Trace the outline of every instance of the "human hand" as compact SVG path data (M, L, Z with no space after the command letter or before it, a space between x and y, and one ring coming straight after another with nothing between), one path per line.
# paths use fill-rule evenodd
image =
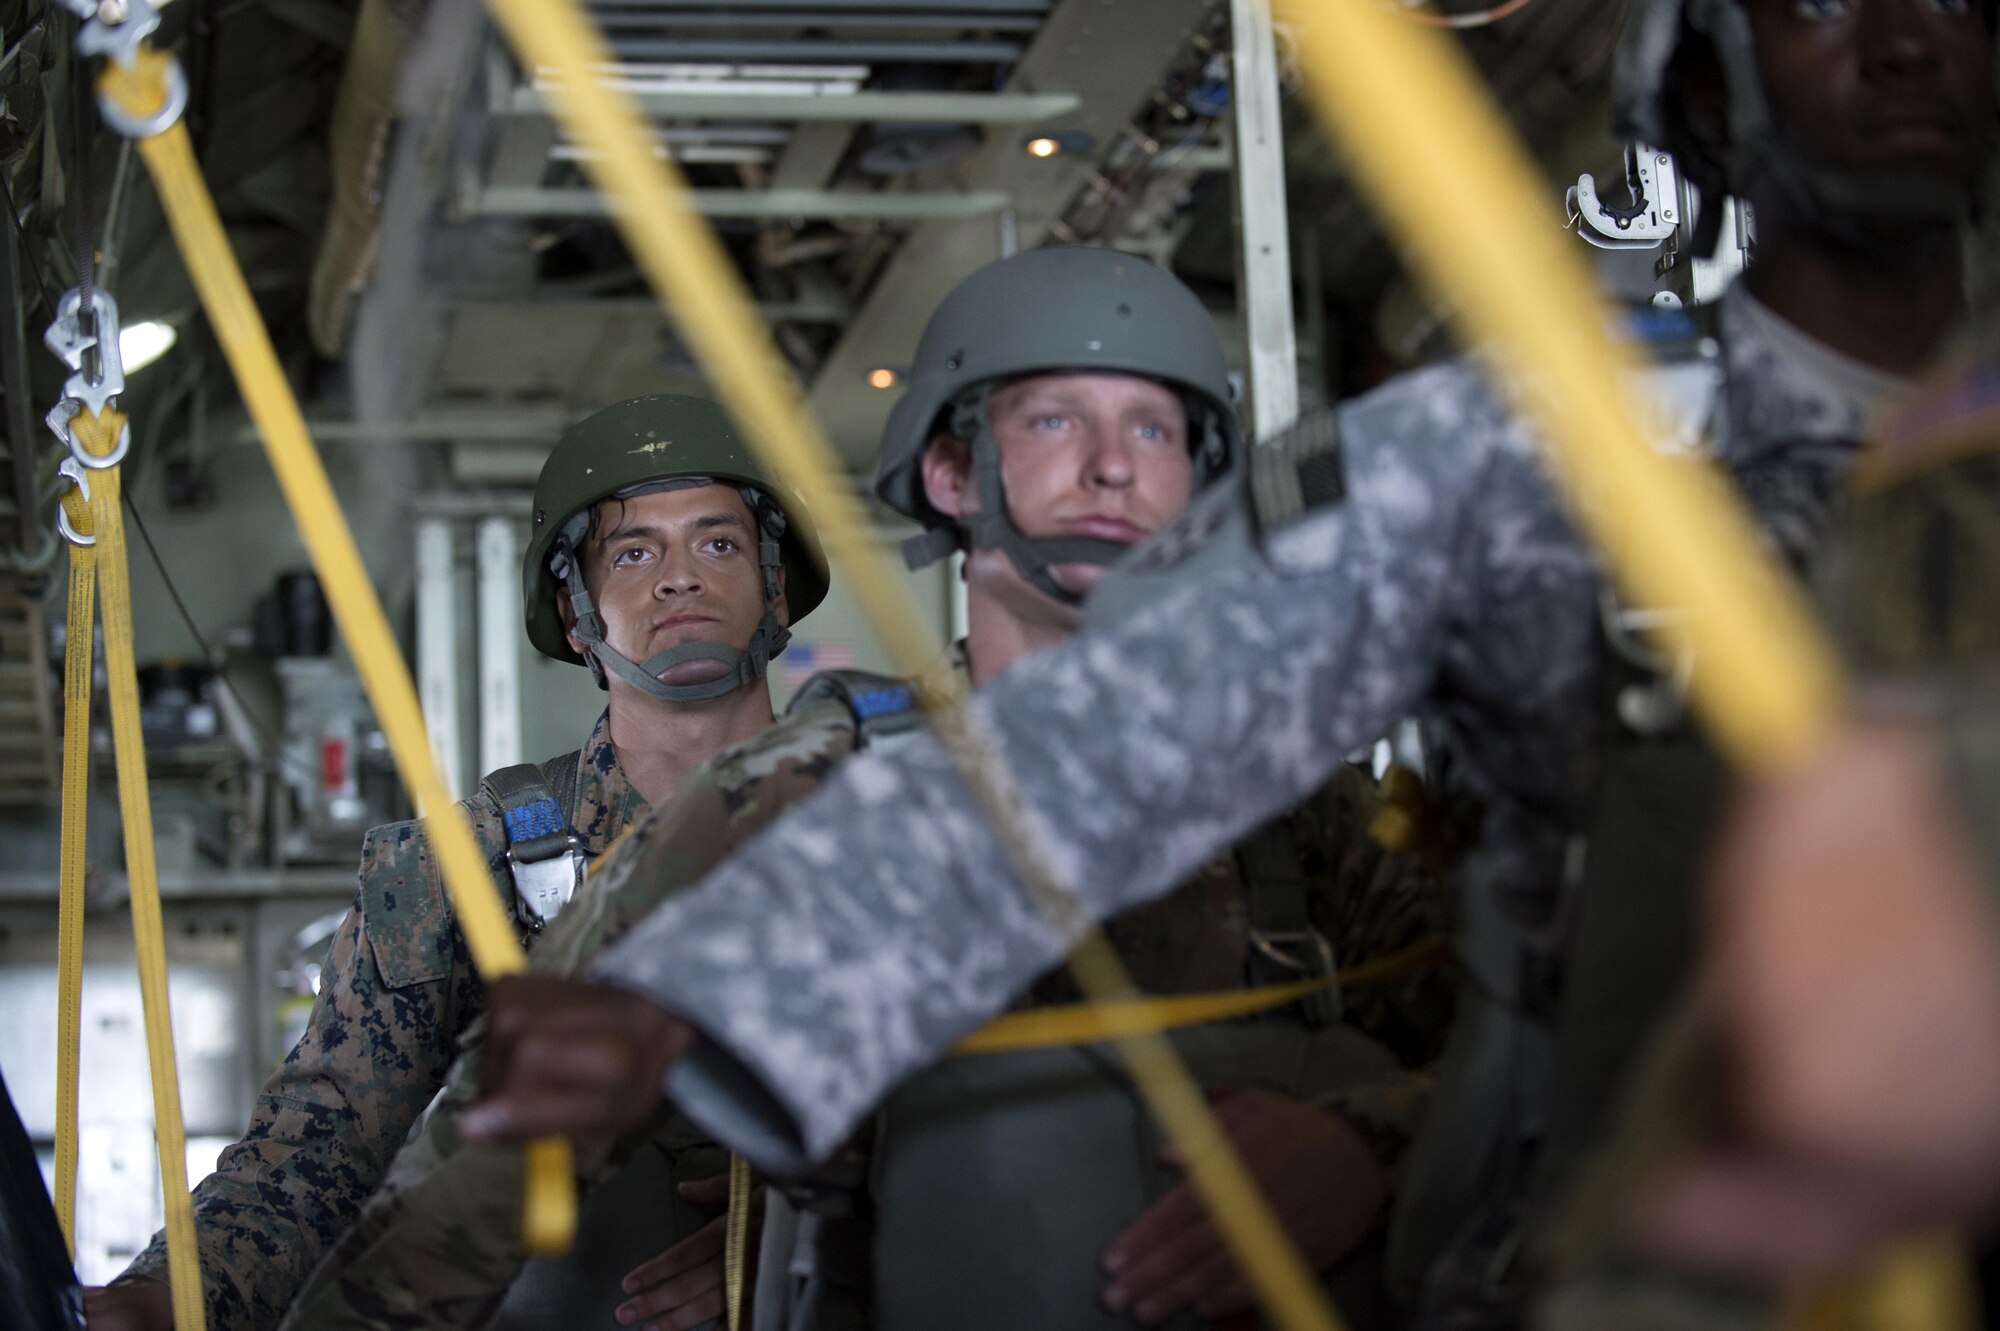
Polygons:
M85 1323L87 1331L173 1331L174 1322L170 1289L165 1283L147 1277L133 1277L119 1280L106 1287L84 1289Z
M1772 1278L1813 1277L1849 1267L1899 1232L1928 1223L1972 1218L2000 1197L2000 997L2000 941L1977 854L1929 733L1915 726L1852 721L1804 769L1763 782L1742 802L1713 874L1713 939L1707 992L1733 1056L1730 1143L1680 1162L1641 1198L1641 1232L1659 1252L1677 1261Z
M512 1144L546 1136L619 1133L641 1125L658 1110L666 1070L693 1044L693 1029L641 995L612 985L544 976L512 976L495 981L489 990L488 1030L480 1067L480 1099L463 1112L459 1124L469 1139L488 1144Z
M633 1297L616 1309L620 1325L642 1324L638 1331L685 1331L726 1315L724 1252L728 1217L725 1213L690 1236L634 1269L623 1281L623 1290ZM680 1196L701 1207L727 1207L729 1198L728 1175L679 1184ZM753 1195L750 1218L751 1235L759 1233L764 1193L760 1187ZM745 1290L754 1286L758 1246L754 1241L746 1252Z
M1367 1232L1389 1196L1387 1177L1356 1133L1335 1115L1303 1102L1260 1091L1210 1093L1220 1125L1311 1270L1321 1270L1346 1254ZM1100 1298L1111 1312L1129 1311L1143 1325L1154 1325L1190 1305L1198 1316L1211 1319L1252 1307L1252 1292L1190 1183L1182 1183L1167 1194L1106 1248L1102 1260L1107 1277ZM1162 1158L1180 1167L1179 1157L1170 1150Z

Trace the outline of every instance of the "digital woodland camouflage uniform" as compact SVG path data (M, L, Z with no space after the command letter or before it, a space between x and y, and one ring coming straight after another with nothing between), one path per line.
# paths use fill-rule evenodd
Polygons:
M445 1092L391 1167L384 1186L308 1282L284 1327L290 1331L480 1326L519 1268L519 1152L470 1146L457 1133L454 1112L475 1097L481 1026L475 1024ZM856 749L860 730L845 702L804 699L776 727L717 758L620 843L549 930L530 960L535 972L577 974L674 891L700 879L766 825L813 794ZM1410 857L1389 855L1363 832L1381 809L1375 781L1345 768L1291 820L1301 864L1326 927L1340 929L1344 963L1392 953L1438 935L1443 926L1436 880ZM1114 922L1109 932L1148 993L1230 988L1242 984L1245 924L1244 885L1230 856L1207 864L1173 897ZM1337 1110L1350 1114L1390 1164L1399 1153L1429 1080L1359 1034L1347 1034L1344 1093L1326 1097ZM1376 1015L1386 1036L1418 1059L1434 1053L1451 998L1435 972L1389 985L1357 1009ZM648 1129L620 1143L580 1141L577 1162L586 1187L611 1179L646 1141L691 1129L669 1109ZM1198 942L1201 952L1234 954L1227 968L1207 973L1185 960ZM1036 993L1039 1001L1070 1001L1063 976L1051 976ZM844 1294L866 1309L866 1270ZM932 689L955 691L952 671L932 675Z
M420 824L411 820L372 829L364 842L357 900L332 942L306 1032L258 1097L249 1128L193 1193L210 1331L262 1331L276 1325L304 1279L381 1181L390 1160L445 1079L461 1035L483 1006L483 992ZM574 827L589 855L598 855L648 808L619 768L605 715L575 758L577 800ZM501 890L513 899L499 809L483 794L461 803ZM157 1236L124 1274L167 1280L164 1240Z
M1604 743L1599 707L1602 577L1544 474L1530 430L1495 397L1477 366L1464 360L1408 376L1340 409L1337 420L1346 497L1258 530L1247 489L1206 495L1099 593L1139 579L1164 584L1136 614L1022 661L969 704L1009 772L1031 834L1092 916L1109 918L1167 890L1214 854L1324 782L1343 756L1413 711L1442 722L1483 819L1459 871L1460 962L1467 970L1444 1076L1402 1180L1397 1262L1409 1286L1447 1271L1436 1257L1486 1204L1513 1193L1553 1047L1550 993L1563 936L1566 857L1588 822ZM922 738L848 764L810 803L634 929L591 969L690 1018L707 1037L668 1075L667 1092L690 1116L767 1169L798 1172L838 1147L888 1091L1001 1008L1072 945L1025 894L942 748ZM1739 284L1719 310L1723 378L1708 422L1719 462L1740 476L1771 538L1792 555L1812 548L1869 410L1825 364L1833 355L1755 304Z

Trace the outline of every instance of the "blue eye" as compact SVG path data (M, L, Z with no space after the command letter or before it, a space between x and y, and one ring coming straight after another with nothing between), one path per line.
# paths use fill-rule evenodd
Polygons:
M1794 11L1798 16L1815 21L1825 21L1843 17L1851 11L1851 0L1794 0Z
M1037 428L1054 430L1063 428L1067 423L1067 417L1052 414L1039 417L1033 422Z

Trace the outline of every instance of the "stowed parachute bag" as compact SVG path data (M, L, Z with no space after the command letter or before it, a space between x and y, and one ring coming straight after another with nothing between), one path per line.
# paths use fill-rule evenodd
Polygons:
M1186 1176L1159 1160L1166 1142L1108 1044L953 1057L911 1078L893 1094L878 1118L872 1173L875 1208L874 1306L877 1331L921 1331L960 1326L1035 1327L1043 1331L1105 1331L1132 1326L1128 1317L1101 1308L1102 1250ZM1244 1087L1309 1099L1380 1076L1394 1066L1390 1055L1345 1024L1313 1030L1297 1021L1199 1025L1172 1033L1173 1044L1200 1083L1212 1087ZM1367 1281L1342 1263L1326 1276L1336 1301L1359 1296ZM1163 1325L1190 1331L1204 1323L1184 1313Z
M36 1153L0 1077L0 1325L11 1331L84 1331L82 1295L52 1203L45 1188Z

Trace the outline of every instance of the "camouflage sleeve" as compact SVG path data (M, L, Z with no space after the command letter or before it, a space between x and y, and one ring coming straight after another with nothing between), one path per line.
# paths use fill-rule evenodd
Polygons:
M522 1176L519 1151L472 1146L457 1131L458 1114L477 1094L483 1019L470 1025L445 1084L387 1170L382 1185L306 1282L284 1324L285 1331L422 1331L435 1326L481 1326L492 1316L528 1258L519 1243ZM691 775L668 803L618 841L540 938L529 959L538 973L573 974L671 892L700 878L751 833L817 786L853 745L854 728L844 706L829 704L799 713ZM665 1114L645 1131L621 1143L587 1138L575 1142L580 1183L586 1194L614 1173L636 1144L649 1136L666 1144L681 1144L695 1131L679 1115Z
M273 1326L309 1271L379 1183L394 1152L440 1085L463 1024L480 1005L478 980L413 823L372 830L364 849L359 898L333 940L306 1032L258 1096L249 1128L193 1193L211 1331L247 1331ZM126 1273L165 1279L166 1262L163 1236L158 1236Z
M970 724L990 737L1025 825L1054 875L1075 890L1086 914L1103 919L1169 890L1208 858L1319 786L1343 754L1372 739L1430 692L1455 626L1454 580L1478 581L1461 562L1467 529L1521 542L1519 527L1467 519L1470 505L1520 501L1526 485L1540 510L1550 508L1540 471L1460 366L1414 377L1347 419L1342 450L1350 500L1274 531L1233 566L1197 563L1204 573L1122 623L1020 661L968 706ZM594 970L690 1018L707 1037L669 1076L668 1091L698 1122L769 1170L797 1174L838 1145L886 1090L933 1059L1063 956L1081 922L1056 928L1026 895L942 747L923 737L892 753L859 756L809 804L636 928ZM1158 538L1170 558L1242 535L1242 503L1221 518L1204 504ZM1525 653L1540 640L1514 621L1507 641ZM1553 674L1540 660L1525 662L1531 686Z

